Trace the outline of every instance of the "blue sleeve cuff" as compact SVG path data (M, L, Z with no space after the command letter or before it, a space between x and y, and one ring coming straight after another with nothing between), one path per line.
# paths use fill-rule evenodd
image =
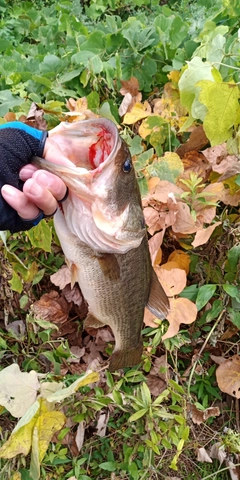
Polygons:
M12 128L24 131L33 137L40 141L42 140L42 137L45 132L34 128L30 126L19 121L13 121L15 122L10 122L5 124L1 124L0 127L0 129L7 128Z

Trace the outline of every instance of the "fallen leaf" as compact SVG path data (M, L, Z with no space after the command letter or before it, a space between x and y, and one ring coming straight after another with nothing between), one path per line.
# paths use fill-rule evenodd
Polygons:
M107 428L107 426L109 418L109 411L101 413L100 414L100 415L97 422L97 427L96 435L100 436L101 437L105 437Z
M159 280L163 287L168 297L171 297L178 294L185 288L187 281L186 272L183 270L179 268L174 268L170 270L165 269L163 264L161 267L156 266L155 270L159 279Z
M194 150L198 151L203 149L209 142L209 141L205 133L202 125L197 126L193 128L193 129L187 142L177 148L176 152L182 159L186 153Z
M177 249L170 254L168 258L168 262L173 261L177 263L178 267L179 268L185 270L187 276L189 272L189 270L190 260L189 255L181 250Z
M151 207L147 207L143 210L146 226L147 224L148 231L150 235L154 235L155 232L163 229L165 225L165 223L164 218L161 218L159 210L156 209Z
M139 82L137 78L136 77L132 77L128 80L120 80L122 87L121 85L120 93L124 96L128 93L129 93L133 96L132 97L136 96L139 92Z
M216 227L220 225L223 222L216 222L216 223L204 229L200 230L197 232L196 233L194 241L192 243L193 247L195 248L206 243L208 241Z
M228 359L224 362L220 364L216 371L216 377L218 386L222 392L226 393L238 399L240 398L240 356L235 355ZM1 405L1 399L0 402Z
M68 284L63 288L62 293L62 294L70 304L72 302L79 307L81 306L83 302L83 298L78 284L76 282L72 289L70 284Z
M75 438L75 442L78 450L78 454L81 450L84 442L85 428L86 423L83 419L83 421L79 422L77 429L77 430Z
M187 324L191 324L196 320L197 314L197 308L195 304L186 298L179 298L175 299L171 298L169 299L170 307L170 311L166 318L169 322L169 327L166 333L163 335L162 340L165 340L174 336L178 333L181 323Z
M160 247L161 247L163 241L164 233L165 235L165 230L161 230L163 231L159 232L152 236L148 242L151 259L152 265L154 266L161 263L162 257L162 251Z
M69 268L67 265L63 265L58 271L50 276L50 279L53 284L57 286L62 290L66 285L71 284L71 273Z
M200 410L193 404L188 404L188 408L190 411L192 422L198 425L199 425L204 422L209 418L212 417L219 416L221 413L218 407L210 407L204 410Z
M119 108L119 115L122 116L127 112L131 110L136 103L140 103L142 99L142 95L139 91L139 83L136 77L131 77L130 80L121 80L121 84L122 86L120 90L120 92L124 97Z
M55 291L52 291L48 293L41 296L42 297L32 305L31 309L36 318L42 319L56 324L62 324L67 321L70 308L70 306L66 300L62 297Z
M203 462L212 463L212 460L208 454L205 448L203 447L197 449L197 459L199 462Z
M157 320L159 321L160 320L156 319L156 315L155 315L146 308L145 307L144 313L144 317L143 321L146 326L151 326L149 327L155 328L157 327L157 323L154 321Z
M233 168L235 165L239 165L239 162L236 156L232 155L229 155L226 148L226 143L225 143L212 147L206 149L202 152L212 166L212 170L220 174L225 174L228 170Z
M173 231L177 233L195 233L198 229L194 220L191 214L190 209L188 205L182 202L178 202L177 205L177 212L175 221L172 227Z
M222 202L226 205L234 206L238 207L238 206L240 202L240 191L232 195L229 193L229 189L226 189L222 196Z
M210 453L210 457L214 459L218 459L221 465L226 458L227 456L225 449L225 447L222 443L218 442L211 446Z
M162 357L157 357L154 361L153 365L147 377L147 384L150 391L153 396L159 396L166 388L168 380L172 377L168 363L165 355L160 356Z
M144 104L140 103L136 103L133 107L131 111L126 113L123 119L123 123L129 125L131 125L151 115L151 108L148 102L146 101L145 100Z
M33 370L29 372L21 372L17 364L13 364L0 371L0 405L5 407L11 414L13 416L18 418L23 416L27 411L35 402L40 385L38 379L37 373Z

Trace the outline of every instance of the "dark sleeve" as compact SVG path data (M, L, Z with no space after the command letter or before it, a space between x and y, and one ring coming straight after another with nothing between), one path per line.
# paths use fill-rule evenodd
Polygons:
M5 183L11 185L22 191L23 187L23 183L19 177L19 170L25 165L31 162L31 158L35 155L41 157L43 153L45 143L47 136L47 132L39 131L20 122L12 122L0 126L0 190ZM27 230L39 222L40 217L32 221L23 220L17 213L3 198L0 193L0 230L10 230L12 233L23 230Z

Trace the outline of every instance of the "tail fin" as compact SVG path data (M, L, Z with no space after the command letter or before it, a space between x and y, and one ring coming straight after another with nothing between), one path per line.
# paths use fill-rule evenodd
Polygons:
M140 344L136 347L131 349L125 350L120 350L114 351L111 357L110 356L110 361L109 370L113 372L114 371L127 367L131 367L140 363L143 347L142 343L138 343Z

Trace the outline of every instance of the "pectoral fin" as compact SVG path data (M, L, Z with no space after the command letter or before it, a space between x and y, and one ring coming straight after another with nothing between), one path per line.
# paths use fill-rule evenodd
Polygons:
M157 318L161 319L165 319L168 313L170 308L168 298L162 286L159 281L157 276L154 270L153 269L152 275L152 279L150 292L148 302L146 306Z
M97 319L93 314L89 313L88 314L85 320L84 321L84 328L99 328L104 327L105 324L104 324Z
M102 255L96 256L102 271L105 277L107 277L111 280L118 280L120 277L120 269L116 256L113 254L104 254Z

